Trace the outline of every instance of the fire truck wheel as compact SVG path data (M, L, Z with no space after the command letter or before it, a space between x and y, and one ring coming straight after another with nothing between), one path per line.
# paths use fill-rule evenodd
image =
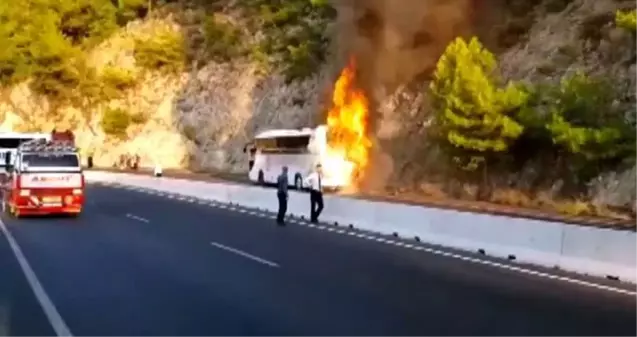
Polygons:
M15 218L19 218L21 215L19 211L14 206L10 206L9 209L10 214Z

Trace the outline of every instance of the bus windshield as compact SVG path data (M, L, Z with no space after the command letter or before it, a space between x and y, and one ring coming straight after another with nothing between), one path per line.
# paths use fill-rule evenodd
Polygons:
M79 160L77 155L69 153L64 154L54 153L56 154L40 153L27 153L22 155L22 162L26 167L43 168L57 167L74 168L80 166Z

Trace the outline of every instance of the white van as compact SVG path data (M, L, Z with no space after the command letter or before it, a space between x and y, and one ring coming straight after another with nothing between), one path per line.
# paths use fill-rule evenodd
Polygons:
M284 165L288 167L289 183L297 189L303 189L304 180L317 164L321 164L323 168L324 178L322 182L323 186L329 189L339 189L348 185L355 166L340 156L334 154L328 147L327 125L321 125L315 128L268 130L255 135L254 142L256 152L253 165L249 172L249 179L259 184L274 184Z

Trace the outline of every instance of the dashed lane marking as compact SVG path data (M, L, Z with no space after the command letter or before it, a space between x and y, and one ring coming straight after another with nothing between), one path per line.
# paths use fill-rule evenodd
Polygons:
M222 244L215 242L211 242L210 244L215 247L235 254L249 259L262 264L272 267L276 268L281 267L276 263L251 254L232 247L226 246Z
M137 221L146 223L150 223L150 221L148 219L138 216L128 213L125 216L130 219L136 220Z

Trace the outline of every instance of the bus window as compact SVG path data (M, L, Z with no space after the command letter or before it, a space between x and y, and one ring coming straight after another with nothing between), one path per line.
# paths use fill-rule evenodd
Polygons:
M309 143L310 137L308 136L297 136L293 137L283 137L277 138L277 146L279 149L296 151L294 150L302 150L306 149Z
M256 140L256 147L263 153L302 153L308 151L308 147L310 140L310 136L287 136L283 137L271 138L264 139L260 139Z
M274 139L257 139L255 143L256 143L256 148L262 151L271 151L276 149L276 140Z

